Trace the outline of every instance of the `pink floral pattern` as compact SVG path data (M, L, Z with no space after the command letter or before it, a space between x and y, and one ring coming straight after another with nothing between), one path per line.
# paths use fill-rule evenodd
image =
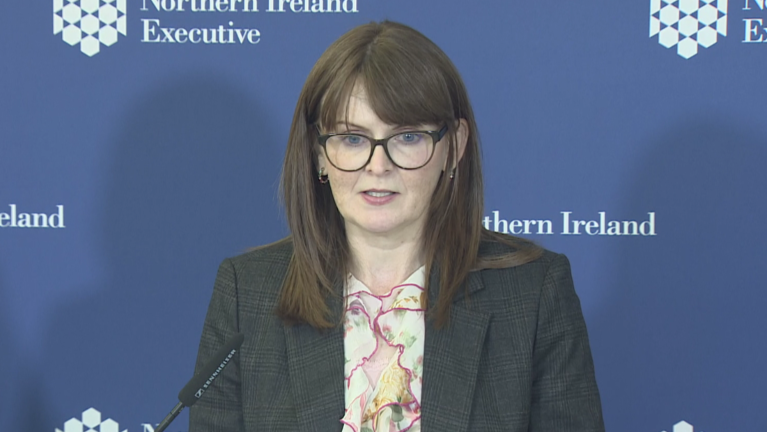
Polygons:
M403 283L393 288L389 294L382 296L374 296L368 288L351 275L347 284L344 332L345 356L345 394L346 412L341 421L344 425L343 432L420 432L420 427L424 340L424 312L421 302L425 277L425 268L421 267ZM371 382L371 377L379 376L377 382ZM376 364L372 359L384 362Z

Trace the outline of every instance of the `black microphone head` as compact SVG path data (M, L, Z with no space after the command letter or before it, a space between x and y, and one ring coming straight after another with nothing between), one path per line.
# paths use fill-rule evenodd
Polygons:
M202 395L207 388L211 385L214 379L218 376L234 355L238 351L244 340L244 335L241 333L237 333L224 343L224 345L212 356L208 360L200 370L184 387L179 393L178 397L180 401L184 406L189 407L193 405Z

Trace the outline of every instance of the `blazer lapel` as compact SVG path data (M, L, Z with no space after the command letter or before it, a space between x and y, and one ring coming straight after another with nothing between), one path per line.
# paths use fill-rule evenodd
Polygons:
M464 296L462 292L456 296L451 312L449 323L441 329L436 329L431 318L426 321L424 348L424 372L422 392L422 411L421 426L424 431L467 431L480 359L486 334L491 315L466 309L462 302L457 301ZM429 284L429 304L435 306L439 289L438 271L432 271ZM484 288L479 272L471 272L467 280L467 287L470 294Z
M320 332L307 324L285 326L285 333L289 380L297 411L298 429L303 432L317 432L340 431L343 425L340 421L344 414L345 407L344 396L344 350L343 327L339 325L331 329ZM335 297L330 300L333 317L340 317L343 309L343 298Z

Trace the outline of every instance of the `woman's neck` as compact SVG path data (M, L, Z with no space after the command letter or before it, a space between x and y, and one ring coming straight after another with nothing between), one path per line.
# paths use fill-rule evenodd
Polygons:
M421 241L419 236L414 236L410 238L393 238L389 236L363 235L357 235L347 232L348 239L352 256L351 273L376 295L387 295L393 287L403 282L419 268L424 264Z

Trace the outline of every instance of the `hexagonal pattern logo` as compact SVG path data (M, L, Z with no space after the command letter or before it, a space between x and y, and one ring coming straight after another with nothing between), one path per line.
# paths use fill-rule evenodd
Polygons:
M651 0L649 37L658 36L658 43L667 48L676 47L678 55L686 59L693 57L698 53L699 47L709 48L717 42L719 36L727 36L727 18L728 0Z
M72 46L79 45L81 52L90 57L99 53L102 45L108 47L117 42L119 35L126 36L127 27L126 16L126 0L53 0L53 35L61 34L63 41Z
M119 432L119 424L111 419L102 420L102 414L96 409L91 407L82 413L81 419L73 418L64 423L64 428L63 430L56 428L54 432ZM126 430L122 432L128 432Z
M679 422L673 426L673 428L672 432L694 432L694 430L693 425L685 421L681 421ZM665 432L667 431L663 431L661 432Z

